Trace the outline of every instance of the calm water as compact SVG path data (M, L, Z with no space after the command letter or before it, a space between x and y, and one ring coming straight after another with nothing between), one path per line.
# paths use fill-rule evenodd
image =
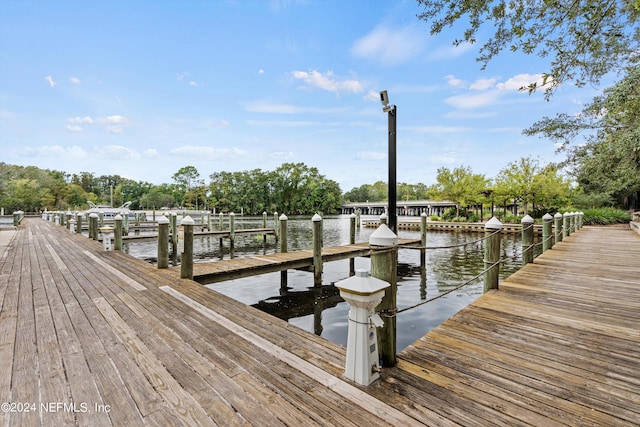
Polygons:
M333 283L348 277L349 267L348 259L325 264L322 289L313 289L313 273L289 270L287 288L280 288L280 272L208 285L212 289L284 319L291 323L346 347L348 306L340 297ZM464 247L426 251L426 268L421 272L419 251L407 249L399 250L399 269L397 303L399 309L410 306L448 291L483 271L483 243L474 243ZM467 305L482 294L483 282L481 277L462 288L436 300L399 314L397 320L397 346L400 351ZM290 218L288 222L289 251L312 248L312 223L310 218ZM349 216L326 217L323 222L324 246L342 245L349 243ZM274 253L279 246L271 235L267 239L267 245L263 246L262 236L237 236L234 257ZM501 266L501 279L507 277L518 269L521 263L521 250L520 235L502 237L502 257L508 260ZM228 240L221 252L217 238L197 236L194 240L194 253L197 260L229 259ZM429 232L426 246L446 246L478 240L483 234L451 232ZM157 252L155 240L124 243L124 250L133 256L154 262ZM251 219L237 218L236 228L258 228L262 226L262 218ZM376 229L362 228L356 232L356 242L368 241L370 234ZM355 268L370 269L370 263L368 258L355 258ZM419 233L400 230L399 237L420 239ZM267 226L274 226L271 219Z

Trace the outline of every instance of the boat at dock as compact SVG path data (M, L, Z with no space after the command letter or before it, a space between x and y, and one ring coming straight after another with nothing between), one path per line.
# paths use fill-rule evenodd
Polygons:
M97 205L89 200L88 203L91 208L84 212L89 214L93 213L102 214L104 219L114 219L117 214L123 215L121 216L127 215L131 219L135 218L135 213L128 208L133 203L129 201L125 203L119 207L115 208L109 205Z

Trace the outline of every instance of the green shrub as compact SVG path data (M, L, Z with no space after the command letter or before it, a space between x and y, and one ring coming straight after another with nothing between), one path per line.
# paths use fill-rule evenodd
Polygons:
M631 221L631 215L625 211L613 208L605 207L606 208L589 209L585 210L583 222L586 225L605 225L623 223L627 223Z

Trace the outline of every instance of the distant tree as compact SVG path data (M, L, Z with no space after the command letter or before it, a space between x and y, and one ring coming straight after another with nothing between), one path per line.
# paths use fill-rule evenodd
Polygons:
M626 66L638 63L640 47L640 1L634 0L521 1L501 0L473 1L442 0L418 0L425 10L417 17L428 22L433 36L465 19L464 30L454 44L475 43L481 30L493 31L493 35L481 46L477 60L485 66L503 50L517 51L550 59L549 69L543 75L543 83L548 97L559 84L572 81L578 88L588 83L597 84L604 75L610 72L621 72ZM532 91L539 87L535 82L526 88Z
M485 190L488 184L488 179L480 174L474 174L470 167L461 166L452 170L442 167L438 169L436 179L437 183L430 187L430 197L434 200L446 200L456 203L456 218L459 218L460 208L477 203L481 200L483 190Z

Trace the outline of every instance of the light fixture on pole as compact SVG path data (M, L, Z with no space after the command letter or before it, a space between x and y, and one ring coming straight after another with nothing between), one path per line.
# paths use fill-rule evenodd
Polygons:
M387 90L380 92L380 99L383 106L383 112L388 113L388 227L395 233L397 233L397 199L396 176L396 125L397 107L394 105L389 105Z

